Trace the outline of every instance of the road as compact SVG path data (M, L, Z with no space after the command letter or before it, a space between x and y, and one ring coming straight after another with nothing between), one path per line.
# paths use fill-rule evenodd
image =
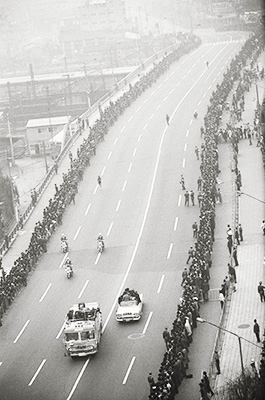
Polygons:
M219 35L209 43L205 43L175 64L123 114L105 138L79 186L76 204L68 207L64 217L63 225L53 236L49 244L48 252L43 256L26 289L22 291L10 309L1 330L0 345L0 368L1 400L59 400L82 399L101 400L146 399L148 395L147 375L151 370L156 376L165 350L162 335L165 326L171 326L181 294L181 274L186 261L188 248L192 243L192 224L199 216L197 201L194 207L184 207L183 192L179 183L180 175L184 175L188 190L193 189L197 200L196 182L200 172L194 149L201 144L200 130L211 94L230 62L242 45L242 35L235 33L233 37L227 34ZM79 301L99 301L103 314L104 332L99 353L89 358L72 359L64 356L61 333L64 317L70 306ZM117 299L124 287L133 288L144 295L144 315L138 323L118 324L115 320L115 311ZM74 266L74 279L67 280L62 265L63 256L60 250L59 241L62 231L68 237L70 246L69 254ZM104 235L106 248L102 255L98 258L95 239L100 231ZM97 185L97 177L100 173L102 177L102 190ZM170 125L166 124L165 113L170 115ZM192 119L195 109L199 115L197 120Z

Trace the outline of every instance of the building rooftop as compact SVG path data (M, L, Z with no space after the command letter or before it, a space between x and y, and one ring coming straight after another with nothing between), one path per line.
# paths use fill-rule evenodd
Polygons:
M59 116L61 117L42 118L36 119L32 119L28 120L26 127L27 128L45 127L52 126L64 125L68 123L71 117L69 116Z

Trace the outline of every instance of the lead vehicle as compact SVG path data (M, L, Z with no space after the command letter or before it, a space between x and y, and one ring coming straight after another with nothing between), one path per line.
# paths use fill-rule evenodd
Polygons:
M143 303L143 295L141 294L139 295L137 291L133 290L131 290L127 288L119 298L118 301L118 307L116 313L116 320L119 322L124 322L135 321L140 319L142 315Z

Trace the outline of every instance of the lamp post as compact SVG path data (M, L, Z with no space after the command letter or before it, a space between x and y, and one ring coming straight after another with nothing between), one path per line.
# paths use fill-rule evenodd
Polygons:
M221 330L231 334L237 337L238 340L240 357L241 367L242 374L244 387L245 397L243 397L247 400L247 384L244 369L243 359L242 350L241 339L242 339L255 346L259 347L254 343L240 336L234 332L228 330L222 327L204 319L200 317L196 317L197 321L201 323L206 323L215 327Z

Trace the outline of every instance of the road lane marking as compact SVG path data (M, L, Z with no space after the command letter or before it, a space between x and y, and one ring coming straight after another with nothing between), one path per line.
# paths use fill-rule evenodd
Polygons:
M203 99L205 97L207 93L205 92L203 96Z
M86 210L85 215L87 215L91 206L91 204L90 202Z
M190 126L193 122L193 119L191 119L191 122L190 120L189 124Z
M149 119L151 120L154 116L154 112L150 117Z
M151 94L151 96L155 94L155 92L154 90Z
M157 291L158 295L161 291L161 289L164 281L165 275L163 274L160 281Z
M187 138L189 134L189 130L187 130L186 132L186 136Z
M128 121L129 123L133 118L133 116L131 116Z
M216 79L215 77L213 80L213 84L216 80Z
M136 111L137 113L141 108L141 106L139 106Z
M170 243L170 246L168 251L167 258L168 260L170 258L173 246L173 243Z
M182 205L181 204L181 199L182 195L179 195L178 202L178 206Z
M123 185L122 189L123 193L125 189L127 184L127 180L126 179Z
M107 236L109 236L113 226L113 222L111 222L110 226L107 232Z
M142 334L145 335L149 324L153 314L152 310L151 312L150 312L145 325L143 330Z
M140 134L138 137L137 141L138 143L141 139L142 135Z
M118 136L113 143L113 145L117 145L116 144L118 140Z
M130 373L131 370L135 361L135 358L137 357L134 356L131 361L125 376L123 381L122 384L126 384L126 382Z
M52 283L50 283L42 296L39 301L40 302L42 302L46 295L52 285Z
M102 253L98 252L97 258L96 259L94 265L97 265L98 262Z
M121 201L121 198L118 202L116 209L116 211L117 213L120 207Z
M160 88L162 87L162 84L161 84L157 87Z
M130 172L132 167L132 163L130 163L128 170L128 172Z
M108 156L108 160L109 160L112 154L112 152L111 150Z
M168 97L169 96L165 96L163 100L164 101L166 101Z
M161 106L161 104L159 104L156 108L157 111Z
M89 362L91 358L89 357L85 362L75 382L72 389L71 390L66 400L70 400L71 399L74 392L76 388L84 373L85 369L86 369Z
M30 321L31 320L27 320L26 322L17 336L13 342L13 343L17 343L18 340L28 325Z
M185 166L185 158L183 158L182 164L182 168L186 167Z
M184 75L182 78L182 80L186 78L187 75Z
M122 129L121 128L121 133L124 131L125 127L124 125Z
M173 89L175 88L171 89L170 94L172 94L173 93L175 89Z
M134 157L137 151L137 148L135 148L133 153L133 157Z
M65 325L65 322L64 322L59 332L56 337L56 339L60 339L59 338L61 335Z
M169 74L172 76L175 72L176 71L173 71Z
M148 125L148 123L146 123L143 129L144 131Z
M83 226L79 226L79 228L78 228L74 237L73 240L76 240L77 237L82 227Z
M61 269L65 262L66 258L67 258L69 253L67 252L66 252L59 266L59 269Z
M44 359L41 363L39 367L31 380L28 385L29 386L31 386L35 380L37 376L41 370L44 365L46 361L46 359Z
M0 367L3 363L4 362L0 362Z
M198 107L201 103L201 99L198 103Z
M188 151L187 150L187 143L185 143L184 148L184 152Z
M211 84L208 88L208 90L211 89L212 85Z
M174 231L176 231L178 223L178 217L176 217L174 225Z
M168 77L164 79L166 80L163 80L166 82L169 78Z
M179 86L180 82L179 81L176 85L176 87Z
M98 184L97 184L93 192L93 195L95 195L99 186Z
M83 294L83 293L87 286L89 282L89 280L86 280L86 281L78 296L78 299L80 299Z
M148 97L143 103L145 104L148 100Z

